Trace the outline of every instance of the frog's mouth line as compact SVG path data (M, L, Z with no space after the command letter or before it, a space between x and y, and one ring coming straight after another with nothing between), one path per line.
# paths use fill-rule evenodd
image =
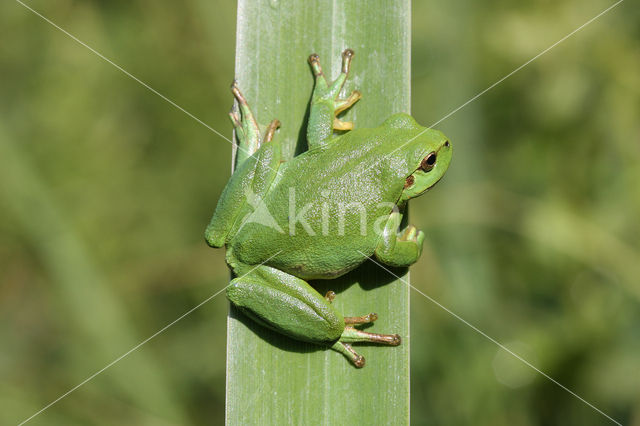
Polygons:
M426 190L421 193L422 194L426 192L431 189L442 180L443 176L442 175L439 179L430 186L425 189Z
M411 198L415 198L425 193L431 189L437 184L441 181L444 176L441 176L440 178L431 185L429 186L423 191Z

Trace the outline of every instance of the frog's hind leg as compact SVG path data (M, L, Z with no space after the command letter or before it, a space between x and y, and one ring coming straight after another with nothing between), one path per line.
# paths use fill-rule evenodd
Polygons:
M233 304L250 317L263 325L295 339L325 345L330 344L339 339L345 328L344 318L332 307L330 303L305 281L277 269L264 265L249 269L245 266L240 265L234 269L239 273L249 270L233 280L227 289L227 296Z
M336 294L330 291L326 296L322 296L305 281L277 269L264 265L251 268L235 262L234 269L240 276L232 280L227 290L227 296L231 302L248 316L262 325L295 339L326 346L343 354L357 367L364 367L364 358L356 353L349 343L369 342L395 346L400 344L400 337L396 334L388 335L365 332L344 324L354 325L375 321L377 314L370 314L359 317L344 317L333 308L331 302Z
M236 167L242 164L245 160L256 152L262 143L271 141L276 131L280 124L279 120L273 120L268 127L264 139L261 139L259 127L246 99L240 90L235 79L230 87L236 101L233 106L229 114L234 127L238 143L236 157Z
M338 99L339 94L342 89L347 78L354 53L352 49L346 49L342 55L342 73L329 85L323 72L318 55L314 54L308 58L315 77L315 85L311 101L311 107L307 133L307 138L310 149L327 144L332 137L334 130L353 130L353 123L340 121L336 116L347 109L360 99L361 95L359 91L354 91L345 99Z

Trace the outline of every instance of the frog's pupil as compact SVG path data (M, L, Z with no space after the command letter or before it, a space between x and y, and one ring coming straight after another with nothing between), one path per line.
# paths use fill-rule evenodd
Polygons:
M433 169L434 166L436 162L436 154L437 153L433 152L426 157L422 160L420 167L423 171L428 172Z

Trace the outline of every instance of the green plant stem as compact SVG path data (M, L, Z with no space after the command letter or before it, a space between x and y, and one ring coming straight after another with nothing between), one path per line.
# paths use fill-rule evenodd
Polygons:
M367 359L367 366L357 370L338 353L320 347L291 340L256 325L231 308L228 321L227 364L227 421L230 425L311 423L318 424L403 424L409 421L409 287L370 263L340 279L311 283L322 293L328 290L336 290L335 306L346 315L359 315L376 311L380 319L367 331L400 333L404 343L398 347L357 346L357 350ZM326 75L335 76L339 72L342 52L348 46L356 51L351 76L344 89L344 94L358 88L364 96L344 119L354 121L356 127L374 127L394 112L410 112L410 1L390 2L330 2L256 1L240 0L238 10L236 76L261 126L276 118L283 122L277 137L285 139L285 155L289 157L307 148L304 142L305 123L313 80L306 58L312 53L319 53ZM407 270L395 271L402 276Z

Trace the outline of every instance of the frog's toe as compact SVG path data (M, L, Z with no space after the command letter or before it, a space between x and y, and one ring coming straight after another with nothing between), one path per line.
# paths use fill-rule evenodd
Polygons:
M341 353L357 368L363 368L365 364L365 358L357 353L349 344L338 341L331 348Z
M315 77L318 77L323 75L322 67L321 67L319 55L315 53L314 53L309 56L308 61L312 68Z
M347 74L349 74L348 73L350 69L352 59L355 54L355 53L352 49L348 48L343 51L342 56L342 73Z
M372 323L378 319L378 315L375 313L369 313L369 314L361 316L353 317L344 317L345 324L350 325L359 325L363 324Z
M375 343L393 346L397 346L401 344L401 337L397 334L385 334L371 333L360 330L350 326L346 326L339 340L339 341L344 343L365 342Z
M245 97L244 96L240 90L238 84L238 82L235 78L232 82L231 86L231 90L238 103L242 105L246 105L248 104Z
M423 234L421 230L420 232L416 227L412 225L408 225L402 233L399 238L399 240L404 241L412 241L417 242L418 238L420 234ZM424 238L424 235L421 237Z
M383 334L369 333L347 326L344 330L340 339L331 346L331 349L335 350L341 353L351 361L354 366L361 369L365 364L365 358L357 353L352 347L350 343L361 342L369 342L383 344L391 346L397 346L401 344L401 337L397 334L391 334L387 335Z
M346 131L351 130L354 128L353 122L344 122L337 118L334 118L333 127L334 130Z
M230 117L234 127L235 128L237 129L242 127L241 120L241 118L239 114L238 109L235 103L234 103L229 113L229 117Z
M355 367L362 368L365 363L365 359L360 355L351 347L351 343L374 343L392 346L397 346L401 344L401 337L397 334L382 334L366 332L353 327L355 325L370 323L378 319L377 314L372 313L358 317L344 317L345 327L339 339L330 348L341 353L350 360Z
M349 108L354 104L360 99L361 99L362 95L358 90L354 90L347 98L343 99L337 99L335 102L335 109L334 113L336 116L342 112Z
M411 226L408 231L406 237L407 240L414 240L416 236L418 231L416 227L415 226Z

